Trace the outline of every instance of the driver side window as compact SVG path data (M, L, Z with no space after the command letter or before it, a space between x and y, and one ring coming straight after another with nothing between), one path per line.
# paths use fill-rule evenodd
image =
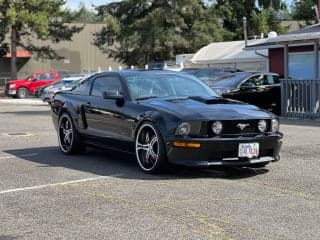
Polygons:
M100 76L102 77L97 77L94 81L91 92L91 96L103 97L103 92L110 91L111 91L119 93L119 94L123 92L123 90L121 82L119 78L112 76Z
M263 75L258 75L254 76L250 78L243 83L242 82L241 87L254 87L263 85L264 81Z
M53 79L53 75L52 77L51 74L47 73L42 73L44 74L41 74L36 77L36 80L48 80Z

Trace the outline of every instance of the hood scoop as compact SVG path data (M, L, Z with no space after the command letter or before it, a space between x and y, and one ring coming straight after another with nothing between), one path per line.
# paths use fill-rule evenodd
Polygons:
M191 99L195 101L201 102L209 105L214 104L234 104L239 102L223 98L218 97L216 98L206 98L198 96L193 96L195 97L189 97L189 99Z

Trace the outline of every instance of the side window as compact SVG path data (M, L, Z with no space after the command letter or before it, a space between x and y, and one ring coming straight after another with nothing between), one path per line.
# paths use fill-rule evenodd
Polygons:
M264 80L263 75L258 75L254 76L245 81L241 86L244 87L253 87L260 86L264 84Z
M273 75L274 84L280 84L280 77L277 75Z
M280 83L279 76L275 75L264 75L264 85L271 85L278 84Z
M54 73L50 73L49 76L50 81L51 80L55 78L55 77Z
M80 83L73 91L75 94L85 95L89 95L93 79L94 78L88 78L81 82Z
M54 75L52 74L48 73L44 73L39 75L35 78L38 80L50 80L54 78ZM50 76L52 75L52 77Z
M103 93L104 92L109 91L120 92L118 93L123 92L121 81L117 77L109 76L103 76L95 79L92 87L91 94L93 96L102 97Z

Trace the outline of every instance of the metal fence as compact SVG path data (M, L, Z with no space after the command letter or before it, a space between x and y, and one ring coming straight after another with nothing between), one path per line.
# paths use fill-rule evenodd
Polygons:
M320 80L301 80L283 79L281 82L281 114L283 117L300 118L320 118Z

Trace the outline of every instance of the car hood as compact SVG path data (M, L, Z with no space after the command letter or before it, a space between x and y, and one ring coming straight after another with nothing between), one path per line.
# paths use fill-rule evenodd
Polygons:
M59 83L57 84L51 85L45 88L44 91L54 91L67 90L67 91L72 89L73 86L67 85L63 83Z
M221 95L221 94L231 92L236 90L238 88L234 87L220 87L210 86L211 88L212 89L216 92Z
M267 119L272 117L272 114L255 106L244 103L237 101L224 98L213 98L209 99L201 98L172 99L166 99L159 98L155 99L150 99L141 101L140 104L146 105L172 114L186 121L191 120L224 120L247 119Z
M6 84L16 84L23 83L27 83L30 81L28 80L24 80L26 79L22 80L11 80L6 82Z

